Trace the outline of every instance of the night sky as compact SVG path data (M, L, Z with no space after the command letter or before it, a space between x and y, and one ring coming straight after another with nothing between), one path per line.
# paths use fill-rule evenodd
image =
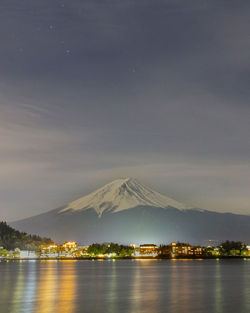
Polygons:
M116 178L133 176L141 182L164 194L188 205L221 212L250 213L250 22L250 0L51 0L2 0L0 4L0 210L0 219L13 220L53 209L77 198Z

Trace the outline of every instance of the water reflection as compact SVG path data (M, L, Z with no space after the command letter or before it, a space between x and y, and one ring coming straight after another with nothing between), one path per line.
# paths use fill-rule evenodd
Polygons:
M190 276L189 264L185 264L181 267L181 271L179 271L179 280L178 278L179 284L178 289L182 289L181 291L182 295L182 300L178 295L175 301L182 301L183 305L183 309L185 309L185 311L190 312L191 309L190 304L191 306L190 299L191 295L190 284L191 277ZM199 298L201 301L202 293L202 289L199 288L197 291L198 294L199 291L199 296L197 293L197 298ZM176 267L177 265L175 262L175 270L176 272ZM189 262L189 260L185 261L188 262Z
M58 294L57 291L58 281L57 283L56 266L51 262L45 262L47 263L42 263L40 268L37 289L37 297L36 304L35 313L52 313L56 312L56 302Z
M35 313L71 313L75 312L76 281L75 264L74 260L67 262L46 262L41 268L39 275L39 282L37 288L37 303Z
M141 278L141 267L137 264L135 264L135 267L133 275L134 277L131 289L132 293L130 300L131 310L130 308L131 313L138 313L141 307L142 294L141 293L142 288L141 283L142 283Z
M24 291L24 287L25 279L23 271L23 263L19 263L19 268L18 273L16 279L16 283L13 292L13 296L11 304L10 311L12 313L19 313L21 310L21 302L23 298Z
M217 262L215 266L214 284L214 312L217 313L221 313L222 311L222 290L221 273L221 265L219 260L217 260Z
M243 295L244 311L246 312L250 312L250 270L249 268L250 262L249 258L248 260L245 260L244 268L243 283Z
M203 264L198 260L193 261L188 259L186 260L174 260L170 261L168 270L169 272L169 287L170 287L168 312L203 312L206 301L206 288L207 280L206 275Z
M178 271L179 271L177 262L176 260L172 260L170 266L170 279L171 283L170 288L170 293L169 306L170 312L175 312L176 307L178 302L179 296L179 288L180 288L178 280Z
M134 275L131 291L132 291L131 298L131 304L129 312L133 313L137 313L141 312L143 307L143 312L153 312L158 305L159 298L161 291L158 286L160 277L159 274L158 265L160 261L146 260L137 260L135 263L135 268L133 273L133 277Z
M110 261L96 262L87 261L79 262L75 261L59 262L19 262L0 263L0 313L117 313L180 313L245 313L250 312L250 261L221 261L209 260L201 262L195 261L127 261L121 260L114 262Z
M75 311L76 289L77 289L76 282L76 275L75 266L76 266L74 261L67 261L66 263L62 261L60 272L61 270L62 274L61 277L58 283L58 291L57 310L55 310L55 312L60 313L74 313Z
M111 277L109 277L109 292L108 296L109 302L108 312L115 313L119 311L119 310L117 307L117 302L118 298L117 293L117 277L116 266L116 262L112 262L111 265Z
M1 307L3 311L4 310L10 295L11 295L11 290L12 286L10 276L10 272L8 266L8 264L6 264L6 267L4 271L0 271L0 309ZM1 270L1 266L0 268ZM1 312L1 308L0 310Z
M84 296L86 300L86 303L84 312L98 312L98 309L106 306L105 300L104 302L103 299L103 294L107 292L106 287L106 276L107 274L104 268L104 264L102 259L102 261L98 260L97 262L92 263L92 270L91 274L95 277L95 281L91 280L91 293L90 295L86 287L86 286L90 285L85 281L85 292ZM91 298L91 301L88 301L88 297Z
M35 302L34 302L36 294L36 269L37 263L35 262L30 261L29 263L28 261L28 271L26 279L26 283L24 287L23 300L22 311L26 313L32 313L34 312L34 308ZM24 274L25 273L21 274L24 275Z

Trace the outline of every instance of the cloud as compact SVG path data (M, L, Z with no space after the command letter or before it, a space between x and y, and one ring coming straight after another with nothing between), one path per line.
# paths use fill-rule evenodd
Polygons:
M0 208L4 218L13 219L59 206L118 176L135 176L152 187L183 202L214 210L244 212L248 211L250 133L248 35L248 13L250 9L248 1L183 1L161 0L153 1L82 1L74 0L63 3L25 0L1 3L0 36L0 187Z

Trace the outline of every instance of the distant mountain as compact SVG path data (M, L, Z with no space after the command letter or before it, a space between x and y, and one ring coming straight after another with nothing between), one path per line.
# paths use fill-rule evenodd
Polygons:
M12 250L16 248L31 250L35 250L41 246L39 245L52 243L52 240L47 238L42 238L36 235L30 235L24 232L20 232L16 230L11 227L5 222L0 222L0 244L3 248L8 250Z
M186 206L151 189L139 183L136 179L130 178L124 179L118 179L108 184L94 192L90 193L90 194L68 204L65 208L60 211L60 213L70 212L85 211L89 209L94 209L100 218L104 212L114 213L133 208L140 206L146 206L162 208L173 207L183 210Z
M72 202L65 206L39 215L15 222L10 224L20 230L35 233L45 236L49 236L58 241L71 240L75 240L83 244L87 244L95 242L105 242L114 241L122 243L167 243L173 241L184 241L196 244L203 244L210 240L222 241L226 239L250 241L250 216L191 209L186 206L151 189L143 185L134 179L127 178L125 179L119 179L112 182L92 193Z

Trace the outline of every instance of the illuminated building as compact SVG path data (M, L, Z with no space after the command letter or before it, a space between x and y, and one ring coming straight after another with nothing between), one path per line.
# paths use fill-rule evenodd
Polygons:
M192 246L188 244L182 243L177 243L173 242L172 244L171 242L171 256L174 257L180 257L197 256L201 256L202 254L202 248L199 246Z
M71 258L74 257L78 257L82 255L82 251L78 250L79 249L77 246L76 242L66 242L62 245L53 245L43 246L41 249L40 257L46 258L47 257L52 258L63 257L67 257Z
M58 255L58 247L60 246L53 244L55 245L46 245L48 246L43 245L41 248L40 255L40 257L57 257Z
M193 255L197 256L201 256L202 254L202 247L198 246L192 248L193 250Z
M140 245L139 250L140 255L145 256L157 256L158 254L158 249L159 249L157 245L153 244L142 244L144 245Z
M63 248L68 250L72 250L77 248L77 243L75 242L66 242L62 245L63 247Z

